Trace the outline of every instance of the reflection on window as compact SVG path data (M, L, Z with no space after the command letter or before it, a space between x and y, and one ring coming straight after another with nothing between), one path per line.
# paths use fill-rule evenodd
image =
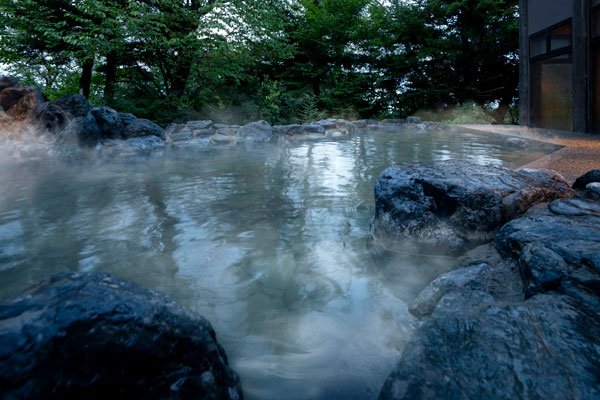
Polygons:
M550 51L555 50L570 46L572 41L572 33L571 24L569 23L557 28L550 31Z
M531 38L530 43L530 57L534 57L540 55L545 54L547 49L546 46L546 35L544 34Z
M569 55L562 56L548 59L536 62L531 64L531 90L532 110L534 126L544 128L562 130L572 130L573 124L573 96L572 61Z

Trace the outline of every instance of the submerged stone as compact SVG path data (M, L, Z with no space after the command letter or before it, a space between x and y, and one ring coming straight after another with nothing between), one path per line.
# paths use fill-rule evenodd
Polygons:
M209 322L200 316L186 310L164 295L104 273L67 273L57 275L34 287L24 294L0 306L0 382L4 398L96 398L243 399L241 385L237 374L229 367L226 354L216 340L215 333Z

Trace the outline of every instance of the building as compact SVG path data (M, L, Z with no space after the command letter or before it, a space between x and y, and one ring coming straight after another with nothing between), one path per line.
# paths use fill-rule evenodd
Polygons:
M600 133L600 0L520 0L520 51L521 57L520 80L520 119L523 126L583 132Z

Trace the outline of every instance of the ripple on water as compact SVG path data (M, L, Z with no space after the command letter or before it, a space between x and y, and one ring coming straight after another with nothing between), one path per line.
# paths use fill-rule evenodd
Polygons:
M529 146L529 152L509 150L503 140L477 134L413 133L391 131L333 141L327 139L283 146L260 146L247 150L232 147L220 150L180 149L163 157L137 158L111 162L92 160L68 164L57 162L5 165L0 170L0 296L3 300L46 276L64 270L106 271L165 292L185 306L206 316L213 324L234 368L240 373L247 399L374 399L405 345L414 323L405 306L429 280L448 267L443 261L395 259L386 264L376 264L366 251L369 222L373 214L373 188L380 171L393 164L461 158L480 163L504 164L512 167L530 162L548 149Z

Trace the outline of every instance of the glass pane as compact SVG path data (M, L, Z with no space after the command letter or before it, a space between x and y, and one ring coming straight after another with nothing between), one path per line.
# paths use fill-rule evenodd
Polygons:
M571 46L572 40L572 33L571 24L569 23L553 30L550 32L551 40L551 50L554 50L566 47Z
M571 131L573 126L573 77L572 62L570 58L564 58L554 58L537 62L531 65L531 84L532 106L533 119L535 127Z
M593 38L598 37L600 36L600 9L597 10L592 12L592 22L591 26L592 30L592 36Z
M531 38L530 43L530 57L533 57L547 53L546 52L546 35L544 34Z

